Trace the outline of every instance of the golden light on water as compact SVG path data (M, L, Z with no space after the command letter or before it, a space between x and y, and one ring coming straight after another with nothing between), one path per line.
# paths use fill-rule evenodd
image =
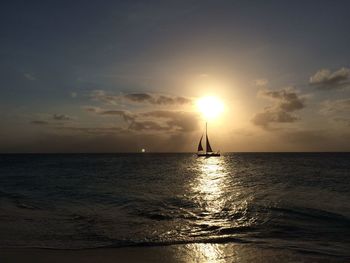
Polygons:
M208 212L213 213L220 212L224 204L225 198L222 198L224 194L225 181L227 178L227 172L224 165L224 160L221 158L202 158L198 159L199 165L200 175L194 185L193 190L197 192L201 200L202 205Z
M221 260L225 259L225 255L220 247L212 244L195 244L194 247L194 251L196 255L196 257L200 260L199 262L213 263L224 262Z
M219 229L232 231L236 228L251 226L256 219L250 216L248 212L249 199L244 196L243 190L239 181L234 168L229 165L228 160L225 156L214 158L196 158L195 163L193 168L196 175L191 183L189 190L192 192L192 200L197 204L200 209L196 223L192 230L193 236L201 236L209 234L210 238L214 238L218 237L216 232L210 229ZM185 246L189 249L188 259L184 262L199 262L214 263L227 262L228 257L230 262L256 262L255 254L246 254L244 248L240 245L232 244L196 243ZM220 238L235 235L233 234L221 234ZM196 261L192 261L195 257Z
M214 96L207 96L201 98L197 100L197 106L198 110L202 113L204 118L208 120L210 120L214 119L220 115L224 110L224 105L222 101L218 98Z
M202 208L205 210L204 217L201 221L200 224L212 225L224 223L212 219L213 215L220 213L225 204L225 182L227 179L228 174L225 166L225 162L223 158L198 158L197 163L198 175L197 179L193 182L192 189L196 194L197 200ZM192 257L194 256L199 262L214 263L225 262L225 252L222 247L215 244L203 244L199 243L190 245L193 252Z

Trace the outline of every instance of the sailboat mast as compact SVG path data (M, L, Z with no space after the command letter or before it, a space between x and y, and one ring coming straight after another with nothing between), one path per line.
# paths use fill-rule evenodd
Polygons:
M207 146L208 142L207 131L207 121L206 124L206 155L207 153Z

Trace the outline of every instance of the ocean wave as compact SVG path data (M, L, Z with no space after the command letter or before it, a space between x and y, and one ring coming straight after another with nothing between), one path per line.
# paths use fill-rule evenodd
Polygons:
M12 156L12 165L3 162L0 168L0 246L55 248L62 249L73 248L77 249L107 247L140 246L157 246L196 243L248 243L254 245L311 253L331 254L337 256L349 256L350 232L349 160L349 155L336 155L329 159L329 155L277 154L229 154L217 159L198 159L188 155L154 155L145 157L130 155L81 155L67 156L63 155L19 157ZM26 169L16 165L25 161Z

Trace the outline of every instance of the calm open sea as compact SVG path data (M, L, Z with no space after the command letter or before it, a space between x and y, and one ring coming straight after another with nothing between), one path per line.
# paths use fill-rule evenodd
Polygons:
M343 259L350 259L350 153L232 153L216 158L198 158L192 154L74 154L0 155L0 247L37 247L61 249L175 244L197 242L222 243L248 243L255 246L291 250L297 253L312 253Z

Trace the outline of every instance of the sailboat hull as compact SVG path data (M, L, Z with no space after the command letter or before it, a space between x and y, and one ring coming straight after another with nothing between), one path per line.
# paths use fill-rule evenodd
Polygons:
M205 157L207 158L212 157L216 157L220 156L220 153L214 152L210 153L197 153L197 156L200 157Z

